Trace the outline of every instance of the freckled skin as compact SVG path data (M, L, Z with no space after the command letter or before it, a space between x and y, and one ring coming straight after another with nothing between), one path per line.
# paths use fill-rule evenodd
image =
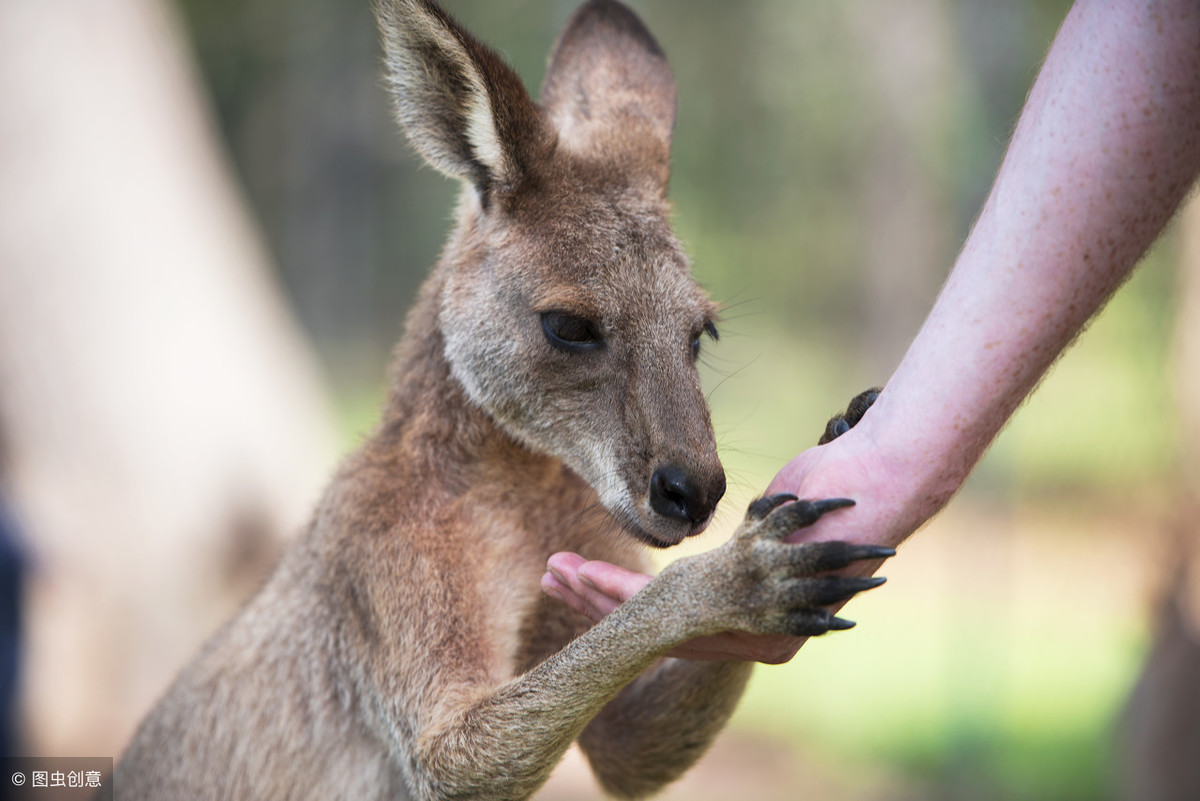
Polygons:
M932 488L932 505L911 509L911 520L925 520L948 500L1019 403L1128 274L1174 213L1200 168L1200 7L1190 1L1160 2L1080 2L1070 12L1029 97L990 196L954 270L919 336L865 423L894 459L918 440L929 447L933 463L919 466L900 456L901 467ZM964 421L963 427L947 431L939 421L947 418ZM891 545L910 532L894 529L885 536Z

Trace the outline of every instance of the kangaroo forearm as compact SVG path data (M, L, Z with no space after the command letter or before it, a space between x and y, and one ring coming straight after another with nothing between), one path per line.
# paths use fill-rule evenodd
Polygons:
M667 658L653 666L609 703L581 734L579 741L600 783L609 794L625 798L643 797L652 794L681 775L706 751L733 711L744 690L753 667L752 663L739 661L703 662Z
M499 687L496 691L457 714L420 743L411 774L419 798L424 800L484 797L497 800L525 798L546 780L557 761L584 729L588 722L625 687L670 649L692 637L683 615L672 615L667 592L653 583L642 593L531 670Z
M825 574L862 560L891 556L892 550L837 542L785 544L785 536L818 520L823 514L852 504L846 499L800 501L784 493L751 503L744 523L729 542L709 552L676 561L616 610L543 662L452 717L423 740L412 769L422 799L473 797L486 789L488 799L520 799L539 786L566 748L619 692L671 649L697 636L728 630L809 636L853 625L832 616L826 608L880 582ZM698 755L730 713L748 674L748 666L725 663L699 664L669 660L642 681L627 705L612 708L610 721L640 706L658 704L658 710L643 710L647 720L669 716L652 724L664 754L679 753L688 763ZM663 769L653 781L667 781L676 768ZM645 780L640 777L624 786L634 789Z

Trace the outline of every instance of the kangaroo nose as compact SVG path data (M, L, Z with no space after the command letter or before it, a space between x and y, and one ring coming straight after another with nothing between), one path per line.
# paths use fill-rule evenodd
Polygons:
M706 486L678 466L668 464L656 469L650 480L649 498L652 509L660 515L679 522L697 524L706 521L712 513L726 488L724 474L720 473Z

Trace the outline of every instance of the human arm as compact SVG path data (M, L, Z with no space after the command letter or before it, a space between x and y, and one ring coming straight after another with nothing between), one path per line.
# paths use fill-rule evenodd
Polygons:
M841 539L895 546L940 510L955 493L1006 421L1061 353L1129 273L1175 211L1200 169L1200 7L1190 0L1080 0L1066 17L1027 101L990 196L925 324L874 406L857 426L830 444L802 452L778 473L767 492L788 491L805 498L839 495L855 498L857 506L803 533L803 539ZM594 618L632 594L646 579L599 562L578 562L556 554L542 586ZM790 645L726 636L720 653L777 661Z
M1079 3L1068 14L1028 100L988 201L927 321L869 415L836 444L860 464L866 447L875 457L869 487L888 490L877 503L844 487L838 491L859 499L858 513L876 505L887 512L862 530L873 541L899 542L942 507L959 486L1013 412L1053 362L1125 278L1177 208L1200 169L1200 8L1185 0ZM822 492L822 476L843 477L812 456L801 455L776 476L771 488ZM839 536L830 520L814 535Z

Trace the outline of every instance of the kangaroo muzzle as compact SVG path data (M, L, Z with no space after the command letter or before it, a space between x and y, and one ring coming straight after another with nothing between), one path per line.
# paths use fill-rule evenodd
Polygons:
M690 525L694 529L688 536L699 533L706 527L726 489L726 480L723 470L709 471L707 475L701 472L694 472L675 464L666 464L656 468L651 477L649 487L649 503L654 512L670 520Z

